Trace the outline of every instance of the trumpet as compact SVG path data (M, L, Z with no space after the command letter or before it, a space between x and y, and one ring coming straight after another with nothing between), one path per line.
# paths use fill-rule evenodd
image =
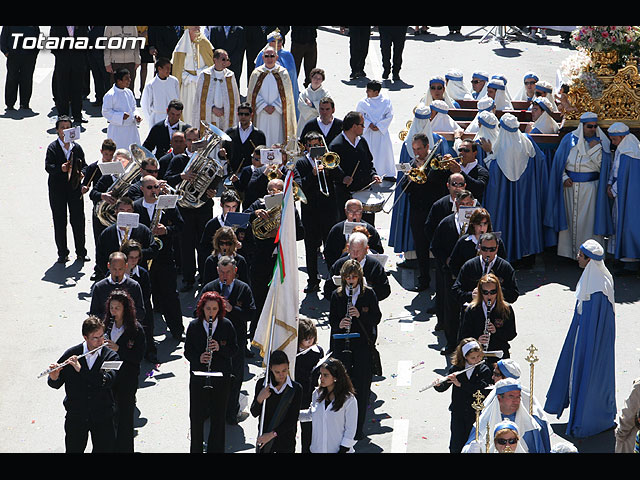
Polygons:
M38 376L38 378L45 376L68 365L70 362L71 357L66 360L61 364L60 364L55 367L50 368L42 372ZM98 347L76 357L79 359L94 353L107 345L104 343Z
M461 156L453 157L445 160L442 156L436 156L431 159L430 163L430 167L435 170L445 170L450 168L451 163L460 163L456 161L463 157Z
M400 140L404 142L407 136L413 122L413 120L408 120L405 125L404 129L400 131L398 135Z
M426 170L443 140L444 139L440 138L428 155L421 167L413 167L404 175L409 178L405 186L388 211L384 211L384 206L394 193L391 193L385 200L382 205L382 209L384 213L390 213L393 209L412 182L419 184L423 184L427 182L428 173Z

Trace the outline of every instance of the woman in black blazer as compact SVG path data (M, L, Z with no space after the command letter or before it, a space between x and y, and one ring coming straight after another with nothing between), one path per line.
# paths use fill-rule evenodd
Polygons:
M377 297L373 289L364 285L364 273L358 260L348 259L340 269L341 285L331 295L329 319L331 330L330 350L334 352L332 356L336 357L344 364L356 390L356 397L358 404L358 426L355 439L363 438L363 428L370 394L373 371L373 365L372 354L377 336L377 328L382 316ZM353 334L358 333L359 337L347 339L333 337L337 334L344 334L348 331Z
M140 372L140 364L144 356L146 348L146 340L144 330L136 318L136 311L135 304L129 293L124 290L117 289L110 294L107 300L105 312L105 341L108 347L116 352L123 362L118 372L112 389L114 394L116 410L115 420L116 428L116 451L134 453L134 421L135 397L138 387L138 379Z
M449 408L451 413L450 430L451 437L449 447L450 453L460 453L468 438L475 420L475 411L472 405L475 400L474 394L479 391L486 397L488 393L487 388L493 383L491 369L484 363L480 363L484 358L483 349L476 339L469 337L462 340L457 347L451 358L451 365L447 372L448 381L436 385L434 389L439 392L444 392L453 385L451 401ZM456 373L475 365L475 367L466 372L457 374Z
M190 434L191 440L190 453L203 453L204 423L207 417L210 421L210 430L207 442L207 453L224 453L225 443L225 421L232 374L232 359L238 348L236 333L232 324L225 316L223 298L218 292L208 291L201 296L196 309L196 318L187 326L184 351L185 358L189 361L191 371L189 388L190 396L189 410L191 430ZM198 376L193 372L208 372L215 372L217 376Z
M477 294L463 313L462 322L459 333L459 339L470 336L478 339L480 343L487 346L484 350L493 351L501 351L503 360L510 357L509 351L510 347L509 342L517 336L514 309L504 300L499 279L492 272L479 279L477 287ZM493 364L499 359L491 356L488 360L489 365L493 370Z

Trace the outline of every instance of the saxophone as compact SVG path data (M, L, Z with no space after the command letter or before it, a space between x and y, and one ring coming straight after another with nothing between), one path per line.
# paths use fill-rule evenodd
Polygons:
M206 203L206 199L202 199L214 178L218 176L223 178L225 169L216 159L219 151L222 146L222 141L231 141L230 137L213 125L200 122L205 130L205 134L203 138L197 142L193 142L193 147L195 151L192 155L183 172L191 171L196 174L196 178L192 181L186 180L182 180L176 189L176 194L179 196L178 205L184 208L198 208Z
M129 148L132 155L132 161L127 166L125 171L112 185L107 192L116 200L126 195L131 185L139 179L141 168L141 162L147 158L156 158L147 148L132 143ZM113 225L117 221L117 216L115 212L115 204L110 204L103 200L96 204L96 215L102 225L107 226Z

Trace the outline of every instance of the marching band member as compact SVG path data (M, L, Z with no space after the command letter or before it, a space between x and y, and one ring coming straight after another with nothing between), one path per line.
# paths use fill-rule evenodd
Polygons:
M238 278L250 286L251 284L251 278L249 269L249 265L245 257L238 252L239 241L232 227L224 226L217 230L211 242L213 248L205 263L203 278L203 286L219 277L217 269L219 261L223 256L227 256L232 257L238 270Z
M207 444L207 453L225 453L225 421L232 374L232 359L238 349L235 330L230 320L225 316L226 312L223 297L216 292L205 292L198 302L195 319L190 322L186 331L184 354L190 366L189 399L190 433L190 453L203 453L204 423L207 418L211 421ZM197 371L215 372L218 376L202 377L195 375Z
M149 273L151 278L153 302L155 307L160 307L171 334L175 339L181 339L184 332L181 305L177 290L177 273L173 253L173 245L175 238L179 235L184 223L178 209L174 208L156 212L157 196L160 189L160 183L154 176L147 176L142 179L143 197L134 202L134 212L139 214L139 221L152 230L153 235L162 242L162 246L149 269ZM160 215L156 225L151 225L156 215Z
M474 394L479 390L486 396L488 387L492 384L491 370L487 365L482 363L484 356L483 350L479 343L473 338L464 338L459 342L451 359L451 364L446 375L449 380L433 387L437 392L444 392L454 385L449 410L451 412L450 429L451 436L449 446L450 453L460 453L468 437L475 420L475 411L472 405L474 401ZM475 368L471 368L463 374L456 375L456 373L475 365Z
M517 336L514 310L503 298L500 282L495 275L490 273L484 276L478 281L477 294L462 314L462 319L459 331L459 338L472 337L477 338L479 343L486 346L485 351L502 351L502 358L507 360L510 356L509 351L510 347L509 342ZM496 357L488 357L487 362L490 367L496 362Z
M359 261L350 258L340 268L341 285L331 295L329 315L332 336L330 342L330 348L332 355L343 363L355 387L358 410L358 418L355 439L358 440L364 437L364 426L371 389L371 382L374 371L372 350L374 349L377 336L377 328L382 316L377 295L371 287L365 286L363 269ZM345 333L359 333L359 337L344 339L335 339L332 334Z
M233 256L224 255L220 257L217 263L217 278L204 285L201 296L210 291L218 292L222 296L227 318L231 321L236 333L238 349L231 359L233 376L231 380L230 395L226 415L227 424L237 424L240 412L239 397L244 377L245 355L245 349L248 339L247 332L248 326L256 314L254 299L250 286L244 281L238 277L238 271L236 260Z
M123 453L134 453L134 422L135 398L138 387L138 379L140 372L140 364L145 353L146 343L142 325L137 321L134 301L126 290L113 290L107 300L104 321L106 333L105 338L105 343L111 350L115 351L123 362L118 372L112 388L115 400L116 452Z
M94 452L110 453L114 451L115 444L114 415L114 398L111 388L116 378L116 370L101 370L103 362L119 360L118 354L104 344L104 325L101 319L92 315L82 322L83 343L70 348L63 354L57 362L50 365L50 369L57 368L49 373L47 384L57 390L64 385L65 389L64 405L66 412L64 424L65 436L65 452L70 453L83 453L86 447L89 433L90 434ZM66 361L70 362L62 368L58 368ZM99 350L93 351L103 345Z

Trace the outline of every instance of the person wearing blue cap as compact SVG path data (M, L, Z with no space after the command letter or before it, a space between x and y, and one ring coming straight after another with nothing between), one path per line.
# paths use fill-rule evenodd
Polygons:
M568 330L547 395L544 410L560 418L565 408L570 408L566 434L578 438L589 437L614 427L617 410L615 396L615 298L613 278L604 263L604 249L596 240L589 239L581 245L577 257L579 266L584 269L576 288L576 302L573 318Z
M607 247L607 252L613 254L614 258L620 261L623 267L613 272L614 276L637 273L640 256L640 232L634 207L640 200L637 187L640 183L640 142L636 136L630 133L629 127L621 122L616 122L609 127L607 132L612 144L616 147L611 170L607 183L607 194L613 202L612 215L614 234L609 237Z
M472 90L470 94L470 99L474 100L478 100L482 98L487 95L487 90L486 86L489 80L489 74L484 71L475 71L472 75L471 86L472 84Z
M589 239L593 239L603 245L604 237L613 233L612 217L606 190L611 161L610 141L598 125L598 115L592 112L586 112L580 116L580 125L574 130L563 137L557 149L549 170L547 198L543 224L557 233L557 252L559 256L575 259L582 244Z
M534 72L530 71L525 73L523 80L523 87L513 99L517 101L533 101L535 97L535 88L536 84L539 80L538 75Z

